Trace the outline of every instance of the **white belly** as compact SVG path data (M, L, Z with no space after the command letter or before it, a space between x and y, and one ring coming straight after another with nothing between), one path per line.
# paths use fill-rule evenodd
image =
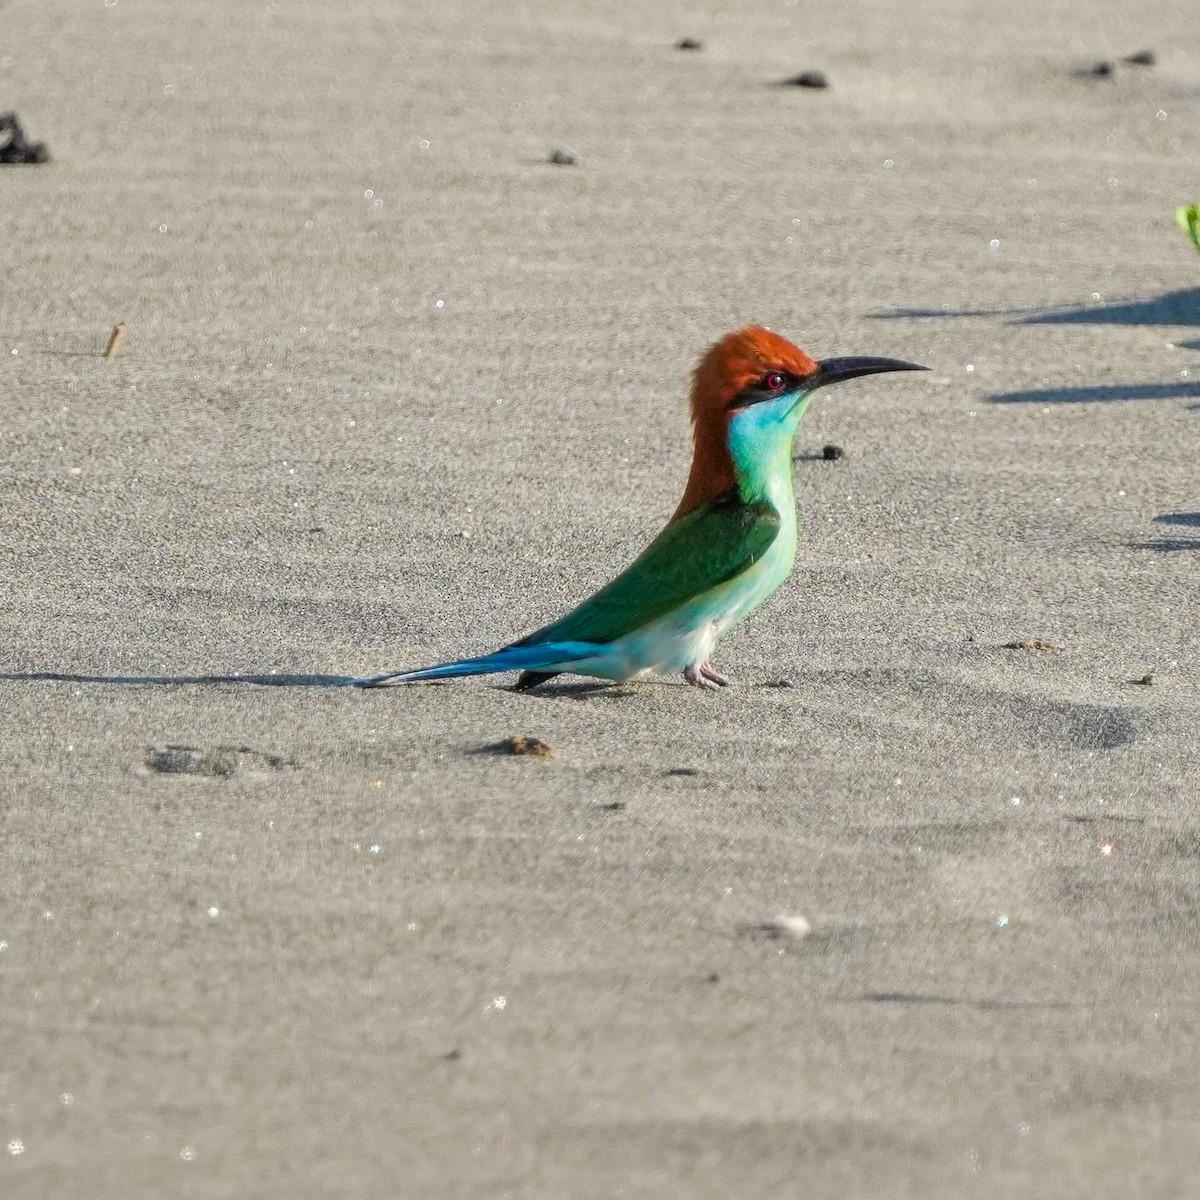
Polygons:
M602 654L563 667L570 672L623 681L654 674L674 674L709 661L718 640L759 606L789 574L795 558L795 526L783 529L766 554L738 577L718 586L678 609L606 645Z

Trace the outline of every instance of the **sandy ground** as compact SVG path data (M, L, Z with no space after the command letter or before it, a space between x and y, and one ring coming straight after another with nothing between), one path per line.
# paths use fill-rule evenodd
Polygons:
M1163 1197L1195 1195L1200 1054L1200 725L1197 589L1200 567L1200 260L1171 221L1175 205L1199 197L1200 39L1192 7L1034 2L817 3L510 4L10 0L1 6L0 99L55 156L50 165L0 169L0 1192L9 1200L50 1197ZM931 374L867 379L820 395L796 443L803 545L796 575L717 657L737 687L704 696L677 681L601 690L569 679L524 697L489 679L371 694L331 686L341 678L493 648L554 616L623 566L674 508L687 468L686 374L707 344L747 321L767 322L816 354L889 354L928 363ZM505 757L487 749L512 733L545 738L553 758ZM1150 47L1158 64L1082 79L1075 70ZM827 71L826 92L769 86L803 68ZM130 328L118 359L100 357L115 322ZM812 923L799 941L771 924L786 914Z

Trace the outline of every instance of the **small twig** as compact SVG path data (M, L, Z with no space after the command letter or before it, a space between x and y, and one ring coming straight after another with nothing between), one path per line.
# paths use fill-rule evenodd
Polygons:
M126 324L120 323L114 327L109 343L104 353L103 357L108 360L114 359L117 355L126 333Z

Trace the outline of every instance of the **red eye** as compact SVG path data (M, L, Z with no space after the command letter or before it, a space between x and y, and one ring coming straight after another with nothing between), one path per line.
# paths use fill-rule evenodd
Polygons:
M784 377L781 373L775 372L771 372L765 376L763 382L767 390L774 392L780 392L784 387L786 382Z

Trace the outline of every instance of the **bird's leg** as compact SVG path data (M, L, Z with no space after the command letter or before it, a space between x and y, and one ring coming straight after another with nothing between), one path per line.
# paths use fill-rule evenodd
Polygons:
M690 664L684 669L683 675L687 683L704 690L711 690L715 691L729 682L714 671L708 662L700 665Z

